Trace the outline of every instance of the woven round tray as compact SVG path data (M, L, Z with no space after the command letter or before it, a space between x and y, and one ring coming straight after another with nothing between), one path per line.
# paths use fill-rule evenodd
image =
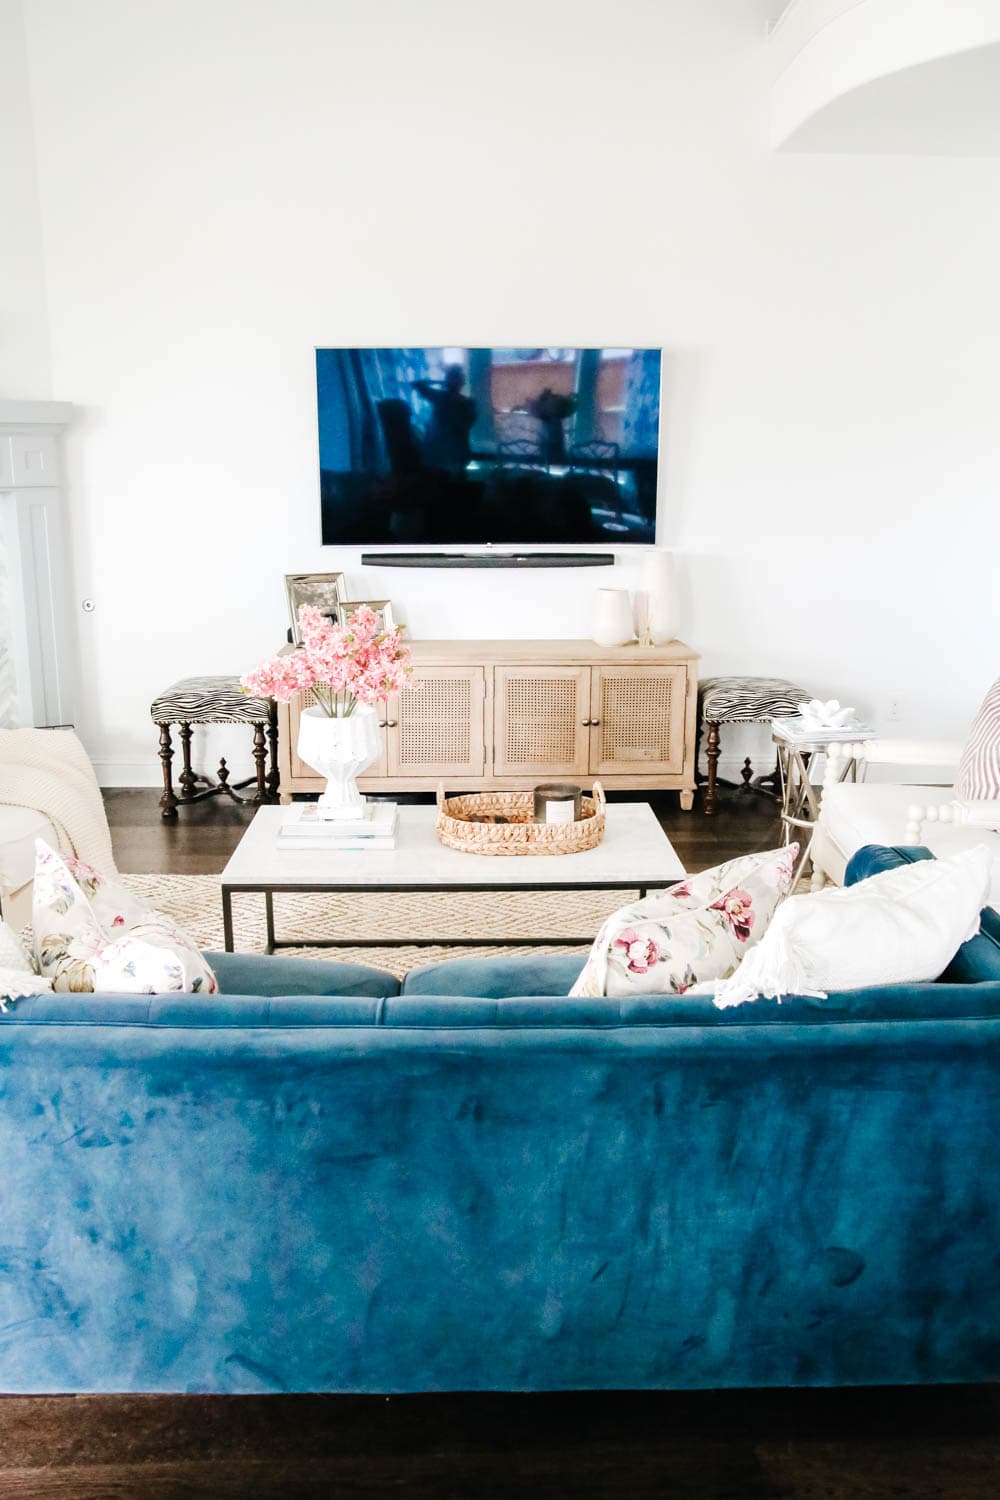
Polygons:
M485 792L446 798L443 785L438 786L436 831L442 843L461 852L501 856L570 854L589 850L599 845L604 836L606 799L600 782L594 782L593 797L582 797L583 817L573 822L542 824L534 822L534 792ZM473 821L503 817L507 822Z

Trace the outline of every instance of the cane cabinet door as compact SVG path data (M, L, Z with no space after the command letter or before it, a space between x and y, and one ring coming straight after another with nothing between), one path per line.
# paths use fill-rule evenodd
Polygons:
M316 778L323 781L320 773L303 761L298 753L298 734L299 718L302 711L317 702L312 690L303 690L289 705L290 711L288 720L290 737L289 754L291 770L293 778ZM385 777L387 773L386 739L384 726L386 718L385 704L379 704L376 709L382 729L381 736L381 749L379 757L364 773L364 778Z
M591 772L597 775L681 774L684 766L687 672L686 665L643 666L594 666L591 705Z
M485 702L485 671L483 667L434 667L415 668L412 683L389 702L387 720L387 748L388 774L393 777L483 777L485 768L484 706Z
M586 776L589 762L590 668L567 666L497 666L494 670L493 716L493 774L499 777L523 775L533 777Z

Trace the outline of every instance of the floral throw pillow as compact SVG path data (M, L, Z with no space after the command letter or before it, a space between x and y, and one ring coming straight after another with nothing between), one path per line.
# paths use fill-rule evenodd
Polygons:
M177 992L212 994L218 989L215 976L196 946L171 919L153 909L142 899L82 862L62 856L38 839L33 900L34 951L40 974L49 978L55 991L155 994Z
M762 937L772 916L791 883L798 846L793 844L781 849L742 857L698 874L664 892L656 893L617 911L601 927L581 975L569 993L580 997L683 993L702 981L726 978L737 970L745 952Z

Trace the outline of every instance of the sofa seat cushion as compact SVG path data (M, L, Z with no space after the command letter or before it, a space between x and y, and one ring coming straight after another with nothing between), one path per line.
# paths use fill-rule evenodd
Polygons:
M360 964L256 954L210 952L205 955L216 976L221 994L248 996L361 996L377 998L399 994L400 981L388 972Z
M938 786L901 785L873 783L843 783L826 788L823 795L822 823L827 835L848 860L865 845L897 846L905 835L908 809L912 805L943 805L955 795L951 789ZM925 844L935 856L942 858L983 844L995 850L989 904L1000 911L1000 835L980 828L926 822L921 833Z
M990 905L982 910L980 931L962 946L940 978L945 983L975 983L988 980L1000 980L1000 914ZM902 865L933 859L933 853L926 846L901 846L891 847L868 845L857 851L849 862L844 883L849 886L871 876Z
M561 954L516 955L481 959L458 958L416 968L406 974L402 987L403 995L447 995L501 998L516 996L568 996L586 960L587 949Z

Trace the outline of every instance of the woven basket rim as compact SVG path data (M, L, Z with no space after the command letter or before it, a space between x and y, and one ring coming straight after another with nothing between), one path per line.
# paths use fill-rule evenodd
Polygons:
M510 823L495 824L472 821L476 809L495 812L533 810L533 791L484 791L447 799L442 783L438 787L436 829L439 839L448 846L463 852L497 855L516 855L531 852L550 854L584 852L597 846L604 837L606 801L600 782L594 782L594 796L585 796L584 800L591 810L582 817L567 823L536 823L532 817ZM456 804L462 804L462 816L449 810Z

